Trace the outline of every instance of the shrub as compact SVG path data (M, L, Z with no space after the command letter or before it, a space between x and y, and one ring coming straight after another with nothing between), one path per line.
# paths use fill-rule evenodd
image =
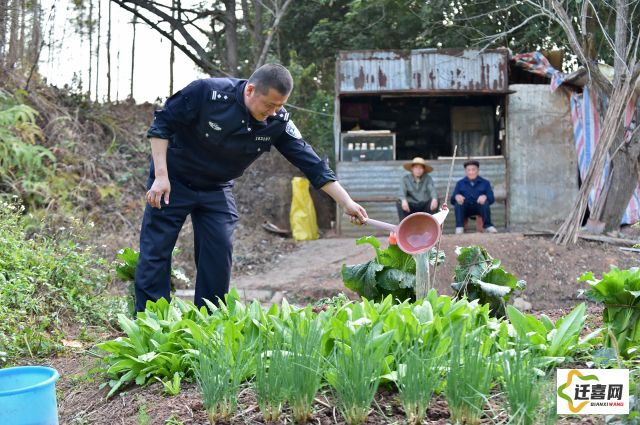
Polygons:
M37 126L36 121L37 112L29 106L20 103L0 89L0 189L17 194L28 204L37 203L42 203L48 196L49 191L47 181L53 174L52 170L56 160L52 152L46 148L35 143L43 138L42 130Z
M0 202L0 351L6 352L10 356L35 355L45 355L56 349L63 335L61 329L64 324L85 325L102 323L106 320L112 320L113 312L119 305L108 298L97 296L103 293L109 280L105 261L95 256L89 247L82 245L84 231L77 221L69 228L60 228L56 234L29 236L21 218L24 208L11 203Z

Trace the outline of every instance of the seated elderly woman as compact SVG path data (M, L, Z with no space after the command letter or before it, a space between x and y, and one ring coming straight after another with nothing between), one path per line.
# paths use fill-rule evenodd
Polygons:
M422 157L416 157L410 162L404 164L404 168L411 173L404 176L401 183L397 205L398 214L400 221L411 213L420 212L435 213L438 209L438 201L433 179L428 174L434 170Z

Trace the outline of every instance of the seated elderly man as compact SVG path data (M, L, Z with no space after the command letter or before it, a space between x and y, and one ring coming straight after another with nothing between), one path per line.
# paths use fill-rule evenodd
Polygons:
M411 213L420 212L434 213L438 211L438 202L433 180L428 174L433 171L432 167L428 165L424 159L420 157L415 157L412 161L405 164L404 168L411 173L406 175L402 179L397 206L400 221Z
M456 226L456 234L464 233L464 220L469 217L474 216L480 216L483 221L484 231L491 233L497 233L497 229L493 225L491 221L490 210L490 205L494 203L494 195L489 181L479 176L479 162L475 160L469 160L464 163L465 177L458 181L452 194L450 201L455 206Z

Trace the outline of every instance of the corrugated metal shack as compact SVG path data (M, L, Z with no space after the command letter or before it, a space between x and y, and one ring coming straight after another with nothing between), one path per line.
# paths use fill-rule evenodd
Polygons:
M440 198L444 198L454 145L459 146L452 187L464 174L462 163L468 158L477 158L481 164L480 173L492 182L497 201L492 208L492 217L495 225L500 228L511 225L528 227L534 220L548 222L561 218L567 209L561 205L548 215L542 207L546 202L556 203L577 191L577 179L570 163L575 155L571 146L571 120L567 118L568 104L561 94L551 94L545 85L529 85L526 96L511 97L521 86L510 85L509 70L509 52L505 49L479 51L440 49L421 49L408 51L340 51L336 65L335 146L338 178L355 200L363 205L372 217L391 222L398 222L395 203L401 177L405 174L402 164L416 156L423 156L434 168L432 175ZM338 231L343 234L359 234L363 231L351 225L338 213ZM554 177L550 177L546 156L555 160ZM519 119L510 121L509 109L518 110ZM446 222L445 231L451 231L454 226L453 217ZM532 119L526 113L527 108L541 116ZM536 135L540 130L549 134L541 138ZM540 155L534 162L529 156L533 153ZM544 149L532 149L531 141ZM518 205L517 211L511 211L510 205Z

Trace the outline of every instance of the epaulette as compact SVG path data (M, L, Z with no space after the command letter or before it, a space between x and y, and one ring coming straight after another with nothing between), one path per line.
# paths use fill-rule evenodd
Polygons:
M277 119L284 122L288 122L290 118L290 113L285 110L287 109L284 108L282 108L276 113L275 118Z
M209 97L210 100L220 102L230 102L234 101L235 98L233 93L224 91L217 90L213 89Z

